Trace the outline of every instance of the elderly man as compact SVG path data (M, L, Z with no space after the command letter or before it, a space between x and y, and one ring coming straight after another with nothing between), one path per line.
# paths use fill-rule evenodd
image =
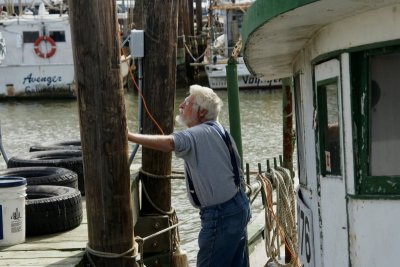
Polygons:
M222 101L212 89L193 84L190 88L190 94L179 106L179 114L176 118L177 122L189 128L169 135L147 135L132 133L128 133L128 140L142 145L146 147L166 152L175 151L176 156L184 159L187 191L192 205L200 209L201 227L198 240L199 250L197 257L197 266L213 266L217 267L228 266L248 266L248 258L246 254L246 226L251 217L249 202L242 185L243 175L239 168L240 160L234 140L218 121L218 116L222 106Z

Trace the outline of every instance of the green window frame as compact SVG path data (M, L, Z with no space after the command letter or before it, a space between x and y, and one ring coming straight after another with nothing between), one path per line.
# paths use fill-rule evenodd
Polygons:
M372 175L372 162L371 158L372 152L372 110L374 108L375 96L374 81L372 78L373 72L370 67L374 57L395 55L400 56L400 46L391 46L371 49L353 53L350 56L351 83L352 93L352 115L354 120L353 131L353 139L355 146L354 154L356 187L356 194L365 195L400 195L400 173L387 175L383 174ZM400 138L400 130L397 137ZM393 159L393 164L397 160Z

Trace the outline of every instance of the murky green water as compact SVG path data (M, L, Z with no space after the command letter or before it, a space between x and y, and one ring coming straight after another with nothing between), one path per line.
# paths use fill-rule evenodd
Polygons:
M63 100L37 101L18 101L0 102L0 115L3 145L9 157L28 151L30 146L34 144L79 139L79 118L77 100ZM266 159L275 157L282 153L282 94L280 90L273 91L240 91L240 105L242 132L243 154L244 162L250 163L250 170L256 171L258 162L262 163L265 169ZM173 180L172 204L177 211L179 221L189 221L180 226L181 242L183 249L187 251L191 267L195 265L197 246L197 236L199 228L199 220L197 210L191 207L186 197L185 185L183 180ZM126 93L126 104L128 124L131 131L137 129L137 118L136 114L137 96L131 91ZM229 124L227 100L227 91L216 91L225 104L219 119L229 129ZM187 88L177 89L176 111L179 104L187 94ZM182 170L183 162L179 159L173 158L173 169ZM141 149L133 162L135 166L141 165ZM254 202L253 212L257 213L260 209L260 199ZM7 168L4 160L0 159L0 169ZM129 147L133 149L133 143Z

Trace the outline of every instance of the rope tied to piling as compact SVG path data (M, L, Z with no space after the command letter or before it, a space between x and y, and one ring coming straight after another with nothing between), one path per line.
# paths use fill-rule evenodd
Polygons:
M172 251L175 252L180 251L180 237L178 227L181 223L179 221L177 216L176 211L174 208L170 208L172 209L168 211L163 210L154 203L150 197L143 182L142 183L142 189L144 194L151 206L161 214L169 216L168 217L169 223L171 226L160 231L145 238L143 238L143 245L145 240L157 235L165 232L171 230L171 239L173 240L172 247ZM141 172L147 175L145 171L144 172L142 168L138 171ZM161 178L160 175L155 175L153 175L158 177L156 178ZM143 246L142 249L141 253L143 253ZM140 238L139 241L141 242Z
M94 249L89 246L89 243L87 243L86 246L86 255L91 267L92 266L94 267L96 266L92 258L91 259L91 255L102 258L114 258L112 259L126 257L136 259L138 255L137 253L137 249L134 242L133 247L132 247L126 251L121 253L116 253L100 251ZM127 255L134 251L136 251L136 253L134 255L128 256Z
M174 175L170 174L170 175L163 174L163 175L154 174L143 170L143 168L140 168L139 171L139 173L143 174L147 177L149 178L160 179L184 179L186 178L182 175L177 175L179 174Z
M256 178L262 182L264 198L265 216L265 227L264 232L266 253L269 258L268 263L273 262L279 267L299 266L299 260L296 252L297 250L297 230L295 218L295 196L293 183L290 174L289 170L281 167L277 167L264 174L259 174ZM283 240L291 255L290 262L283 264L279 262L280 252L279 237ZM276 195L276 212L274 211L273 202L273 192L274 188Z

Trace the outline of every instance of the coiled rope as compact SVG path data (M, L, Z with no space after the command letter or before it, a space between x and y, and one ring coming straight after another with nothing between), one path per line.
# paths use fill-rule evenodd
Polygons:
M264 230L266 254L269 258L267 263L274 262L277 266L286 267L300 266L297 254L297 231L295 217L295 196L293 183L288 169L277 167L272 169L264 175L260 173L257 177L262 183L264 199L263 197L265 212L265 226ZM278 239L279 235L282 241L283 240L291 255L290 262L283 264L278 261L280 254L280 249ZM273 192L274 188L276 195L276 213L273 206Z

